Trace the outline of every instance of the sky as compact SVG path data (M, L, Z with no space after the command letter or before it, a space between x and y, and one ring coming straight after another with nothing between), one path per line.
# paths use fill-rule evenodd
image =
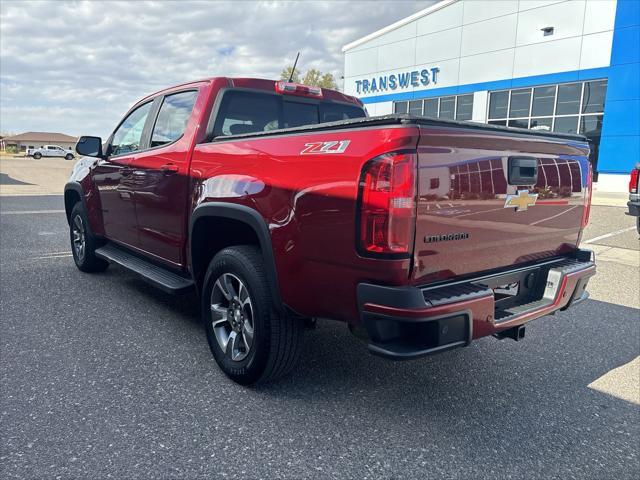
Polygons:
M278 78L283 68L293 63L296 53L300 50L299 68L303 71L314 68L334 74L339 83L343 72L343 55L341 49L344 45L431 5L435 1L329 1L269 2L247 1L222 2L206 1L50 1L32 2L1 0L0 5L0 132L49 131L77 135L82 134L108 136L130 106L145 95L178 83L214 76L236 76Z

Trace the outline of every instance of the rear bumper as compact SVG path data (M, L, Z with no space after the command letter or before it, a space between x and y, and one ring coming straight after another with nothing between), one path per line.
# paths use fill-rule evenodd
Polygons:
M627 203L629 211L627 215L636 216L636 217L640 216L640 196L636 195L632 195L629 197L632 197L629 202ZM633 197L636 197L635 200Z
M407 287L387 287L362 283L358 287L358 301L361 320L369 340L369 349L372 353L394 359L411 359L469 345L473 339L496 334L524 324L532 320L570 307L588 298L586 287L589 279L596 271L592 252L579 249L574 257L544 262L517 269L503 271L469 280L429 288ZM492 288L516 282L519 286L519 295L497 300Z

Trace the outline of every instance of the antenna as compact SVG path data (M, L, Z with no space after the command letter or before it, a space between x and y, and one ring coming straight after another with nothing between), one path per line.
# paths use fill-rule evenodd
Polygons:
M291 82L293 78L297 64L300 54L300 52L298 52L292 69L291 72L288 82Z

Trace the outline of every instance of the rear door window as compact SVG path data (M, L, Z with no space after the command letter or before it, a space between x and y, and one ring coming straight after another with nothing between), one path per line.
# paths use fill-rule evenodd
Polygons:
M290 128L365 116L364 110L355 105L327 102L300 101L273 94L232 90L224 94L215 122L213 131L214 137L267 131L284 128Z
M180 138L183 134L192 111L198 92L196 91L187 91L169 95L165 97L159 111L152 134L151 143L151 147L156 147L171 143Z

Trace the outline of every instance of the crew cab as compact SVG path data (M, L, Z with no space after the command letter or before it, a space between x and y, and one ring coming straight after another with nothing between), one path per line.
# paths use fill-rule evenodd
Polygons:
M39 159L43 157L63 157L68 160L71 160L75 158L74 151L71 149L64 149L63 147L56 145L46 145L38 148L28 149L25 156L31 156L36 159Z
M485 335L522 340L526 322L569 308L587 298L586 285L595 271L594 254L578 247L589 216L591 181L588 144L585 137L404 115L369 117L359 100L339 92L287 82L242 78L214 78L165 89L136 102L104 143L99 137L81 136L75 148L83 158L78 161L65 188L65 204L75 265L84 272L101 272L111 263L122 265L170 294L197 291L209 347L221 370L238 383L251 384L276 378L292 370L299 355L303 331L316 317L344 321L372 353L392 359L411 359L464 346Z

